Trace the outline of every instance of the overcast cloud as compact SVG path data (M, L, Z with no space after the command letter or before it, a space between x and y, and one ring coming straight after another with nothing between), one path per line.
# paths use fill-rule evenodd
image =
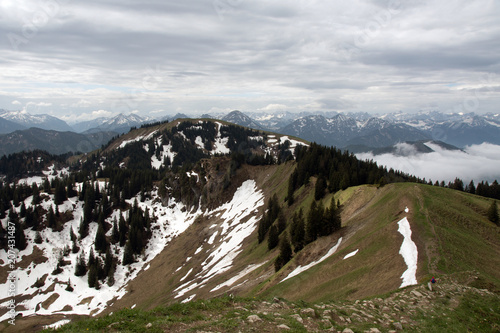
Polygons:
M49 113L67 120L97 115L136 112L142 115L160 116L180 112L191 114L238 109L247 112L262 110L323 111L412 112L429 109L458 112L498 112L500 81L498 74L500 67L500 4L495 0L398 1L372 0L331 1L321 0L230 0L150 1L1 0L0 12L0 109L24 109L32 113Z
M437 145L430 143L426 144L435 151L434 152L425 154L418 154L409 146L405 144L399 144L398 156L391 154L374 155L370 153L356 154L359 159L372 159L380 165L382 165L414 175L427 180L448 182L453 181L457 177L461 179L468 184L470 180L474 180L476 184L482 180L490 182L496 180L500 181L500 146L487 143L469 146L463 150L444 150Z

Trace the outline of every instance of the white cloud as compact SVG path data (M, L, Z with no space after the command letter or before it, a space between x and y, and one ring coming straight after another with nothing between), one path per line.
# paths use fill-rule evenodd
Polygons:
M372 159L379 164L414 175L427 180L448 182L453 180L457 177L466 182L473 180L477 182L484 180L491 182L496 179L500 181L500 146L487 143L469 146L463 150L446 150L436 145L428 143L427 145L432 148L435 152L424 154L414 154L406 156L396 156L392 154L374 155L370 153L356 154L359 159Z
M22 105L22 103L17 100L15 100L11 103L14 105Z
M287 109L287 106L283 104L269 104L263 108L259 109L261 111L283 111Z

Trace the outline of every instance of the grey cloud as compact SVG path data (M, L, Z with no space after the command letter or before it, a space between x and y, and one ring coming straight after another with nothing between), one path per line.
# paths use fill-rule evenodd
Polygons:
M162 84L144 99L138 110L146 112L168 102L187 113L197 110L248 108L258 109L284 100L292 110L300 110L301 106L316 105L328 109L335 107L366 111L418 110L421 105L452 105L457 103L457 91L478 85L482 73L499 71L500 27L497 8L487 8L488 0L479 0L473 3L461 0L440 4L422 1L405 1L380 23L381 15L392 9L394 0L335 2L320 0L283 2L275 1L248 0L138 1L91 0L86 2L61 1L59 9L15 50L6 37L11 32L23 37L23 20L34 13L17 1L12 9L0 5L4 20L0 21L0 96L9 104L14 100L52 100L54 114L84 98L106 110L102 101L117 99L115 91L145 90L143 82L152 73ZM494 94L483 94L481 104L490 112L495 105ZM72 82L74 97L60 90L62 82ZM489 88L500 86L497 78L488 83ZM346 55L346 45L353 47L355 52ZM377 29L371 35L369 27Z

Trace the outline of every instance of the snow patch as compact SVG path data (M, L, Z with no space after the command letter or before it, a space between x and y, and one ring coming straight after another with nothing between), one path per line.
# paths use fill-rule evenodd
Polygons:
M224 287L231 286L243 277L247 275L252 272L266 263L267 262L263 262L263 263L252 265L250 265L235 276L228 280L220 284L213 288L210 292L216 291Z
M65 319L49 325L44 325L43 327L44 331L46 329L57 329L71 322L71 320L67 319Z
M402 280L401 288L412 285L416 285L417 283L416 275L417 267L418 251L415 243L412 241L411 237L412 231L408 220L406 217L398 222L398 232L403 235L404 239L399 252L403 258L408 268L401 276Z
M327 259L328 258L336 252L341 243L342 239L342 237L340 237L336 245L335 245L321 258L317 261L314 261L305 266L299 266L294 270L286 277L282 280L281 279L280 283L297 275L320 263Z
M347 259L354 256L358 253L359 249L356 250L344 256L343 260Z

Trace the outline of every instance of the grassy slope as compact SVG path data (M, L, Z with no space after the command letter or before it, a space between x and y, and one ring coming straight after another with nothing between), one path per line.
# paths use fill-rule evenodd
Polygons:
M387 293L400 287L401 281L400 276L407 268L399 252L403 237L397 232L398 227L397 222L406 215L403 210L408 206L410 210L408 218L412 227L412 238L419 250L417 280L424 283L432 276L464 271L478 271L479 277L475 283L479 287L500 290L500 229L488 221L485 216L489 203L487 199L447 189L411 183L389 185L378 189L372 186L364 186L348 189L335 195L344 205L343 218L344 228L336 234L322 239L310 245L279 273L253 291L258 295L267 296L278 295L292 300L323 301L334 299L355 299ZM285 282L279 283L296 265L303 265L325 253L334 244L341 235L343 240L338 252L322 263ZM343 256L359 248L359 254L347 260L343 260ZM330 198L326 197L325 202L329 202Z

